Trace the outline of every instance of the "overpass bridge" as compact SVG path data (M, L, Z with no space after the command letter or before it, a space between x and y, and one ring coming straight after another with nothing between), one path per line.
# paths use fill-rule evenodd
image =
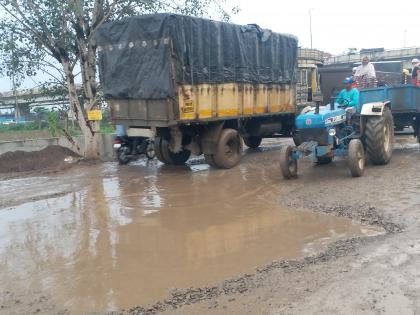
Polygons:
M373 49L359 52L328 57L323 61L325 66L331 65L346 64L352 64L360 62L364 56L368 56L371 61L404 61L404 68L408 68L411 69L411 60L414 58L420 58L420 47L408 47L410 48L405 48L385 50L377 50Z
M58 106L69 105L69 100L67 96L51 96L47 95L43 89L37 88L32 89L23 90L15 91L11 91L0 93L0 114L6 110L12 110L15 115L15 120L18 121L27 115L29 115L30 109L37 106Z

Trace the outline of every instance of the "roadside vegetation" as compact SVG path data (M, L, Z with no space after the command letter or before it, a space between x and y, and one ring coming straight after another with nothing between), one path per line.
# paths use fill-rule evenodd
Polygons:
M16 0L0 0L0 74L10 76L15 86L27 76L37 72L41 72L51 77L50 86L61 88L67 93L72 111L75 117L77 125L85 139L84 153L86 158L98 158L99 138L101 127L97 121L88 120L87 112L91 110L102 110L103 103L101 99L100 87L98 83L96 31L106 22L118 20L130 16L148 13L163 12L174 12L190 15L211 17L224 20L228 20L231 14L236 12L237 8L228 7L224 1L194 0L164 0L160 1L142 0L30 0L26 1Z
M68 135L75 136L79 136L83 134L81 129L76 122L70 119L60 111L48 110L42 107L40 107L31 117L30 121L15 123L6 123L0 124L0 141L7 141L42 138L49 137L56 137ZM115 133L115 128L110 119L109 111L105 110L103 113L103 119L100 123L99 127L100 129L100 133Z

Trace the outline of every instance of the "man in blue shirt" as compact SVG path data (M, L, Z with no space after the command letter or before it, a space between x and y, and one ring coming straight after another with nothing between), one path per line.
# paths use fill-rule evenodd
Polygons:
M347 108L353 107L353 108L356 112L359 106L359 90L353 87L353 82L352 78L348 77L343 82L345 86L345 90L344 88L339 94L337 100L336 100L338 104L345 106Z

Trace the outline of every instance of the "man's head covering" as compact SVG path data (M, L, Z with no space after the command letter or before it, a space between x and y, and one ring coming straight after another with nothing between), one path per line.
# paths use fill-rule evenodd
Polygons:
M350 77L348 77L344 79L343 83L346 84L352 84L353 83L353 79Z
M420 62L419 59L415 58L413 59L412 60L412 64L418 64Z

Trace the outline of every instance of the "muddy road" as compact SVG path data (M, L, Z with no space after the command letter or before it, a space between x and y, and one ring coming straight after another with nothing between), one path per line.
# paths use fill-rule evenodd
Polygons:
M287 182L281 178L277 155L281 140L267 140L259 151L248 150L241 165L231 170L212 170L200 159L192 160L184 167L167 167L156 161L141 161L121 167L113 163L74 166L64 171L15 177L5 176L0 182L0 299L0 314L106 314L110 312L128 314L161 313L170 314L394 314L420 314L420 274L417 267L420 262L420 181L420 151L411 139L404 138L397 143L394 157L390 165L380 167L368 166L364 178L351 178L345 162L340 160L330 165L316 167L307 162L300 165L300 178Z

